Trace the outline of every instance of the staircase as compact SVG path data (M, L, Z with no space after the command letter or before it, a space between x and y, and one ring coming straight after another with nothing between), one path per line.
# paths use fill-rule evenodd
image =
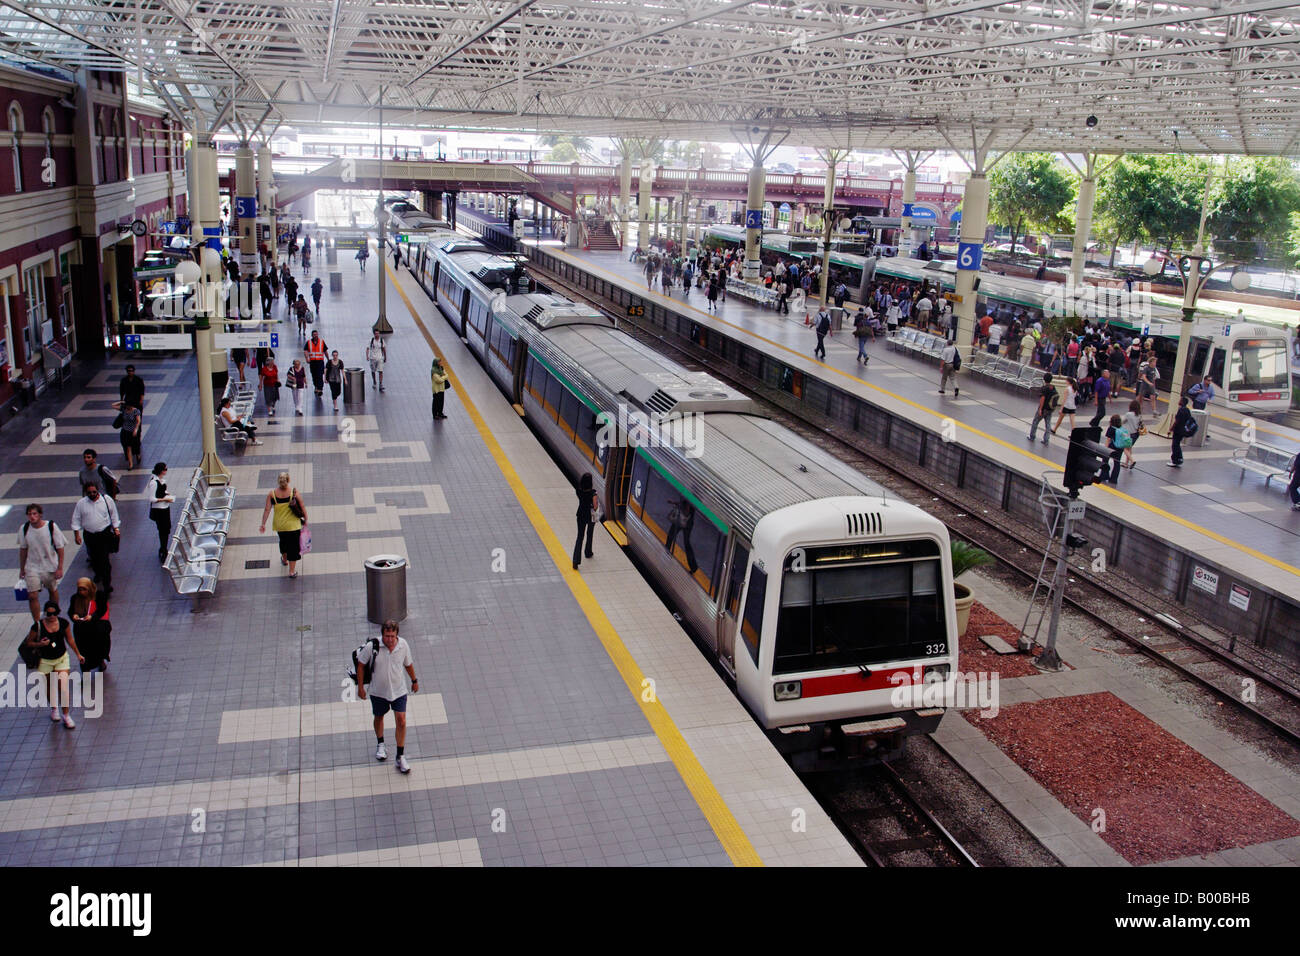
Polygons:
M588 247L595 251L618 251L622 249L622 244L608 220L603 217L592 217L588 222Z

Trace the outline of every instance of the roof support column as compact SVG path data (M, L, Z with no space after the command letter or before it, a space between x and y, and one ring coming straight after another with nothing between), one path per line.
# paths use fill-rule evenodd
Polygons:
M259 148L257 154L258 196L259 216L265 219L269 227L268 254L268 265L275 268L277 257L277 225L275 211L273 176L273 154L268 141Z
M756 156L755 164L749 171L745 220L746 230L745 251L742 276L745 281L757 281L760 274L760 255L763 213L765 198L765 170Z
M240 244L238 260L241 279L256 275L258 270L258 258L256 244L256 220L258 192L255 177L255 155L247 141L242 141L236 150L234 197L234 207Z
M829 260L831 237L836 225L835 217L834 196L838 163L849 156L849 151L842 149L818 150L819 157L826 163L827 169L825 179L823 219L823 242L821 268L819 283L819 298L824 305L828 300L829 282Z
M651 191L653 180L653 169L648 159L642 166L639 173L638 192L638 234L637 245L644 251L648 251L650 246L650 234L649 223L651 212Z
M1077 288L1081 286L1086 254L1087 239L1090 233L1096 194L1097 176L1120 158L1115 156L1104 168L1098 168L1099 153L1086 153L1082 155L1083 165L1077 164L1069 154L1063 154L1065 159L1081 176L1079 192L1076 207L1076 228L1073 241L1069 281L1067 288Z
M956 344L958 348L970 347L974 342L976 291L979 275L979 253L982 249L987 225L988 213L989 185L984 167L985 154L979 153L975 168L965 184L959 237L957 273L955 282L957 301L954 309L958 321ZM963 258L963 251L968 250L971 245L978 251Z
M216 151L211 133L202 131L196 126L193 145L186 156L187 208L192 224L192 237L200 246L198 256L202 270L201 277L194 289L196 352L200 426L203 455L201 466L207 476L229 478L230 473L217 456L214 423L214 377L226 375L226 351L212 349L211 317L219 318L223 299L218 293L222 281L220 256L206 245L207 229L221 230ZM214 359L220 363L220 372L214 373Z
M892 153L905 168L902 196L902 208L898 241L899 257L910 258L915 244L911 221L913 208L916 198L916 172L919 166L932 156L933 152L923 154L919 152L906 151L900 154L897 150Z

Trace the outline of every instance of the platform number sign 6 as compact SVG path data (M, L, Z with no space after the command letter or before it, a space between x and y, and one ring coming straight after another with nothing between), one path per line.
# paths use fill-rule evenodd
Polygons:
M978 243L969 243L963 242L959 244L956 268L963 271L977 271L981 268L983 247Z

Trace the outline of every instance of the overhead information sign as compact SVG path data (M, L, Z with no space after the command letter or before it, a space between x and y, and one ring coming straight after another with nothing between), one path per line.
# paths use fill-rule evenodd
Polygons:
M235 333L214 333L213 337L215 348L279 348L279 332L237 332Z
M126 350L131 351L154 350L189 350L192 346L192 336L188 333L158 333L154 334L128 334L123 337Z

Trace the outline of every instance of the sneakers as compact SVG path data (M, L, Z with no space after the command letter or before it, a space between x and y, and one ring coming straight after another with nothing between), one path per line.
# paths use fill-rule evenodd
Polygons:
M408 774L410 771L410 767L405 755L397 757L396 767L399 772L403 774Z
M1167 466L1172 467L1181 467L1181 463L1171 460L1166 462Z
M387 753L384 741L378 741L375 753L375 759L378 761L385 761L387 758Z
M60 721L61 717L60 713L58 708L52 708L50 718L52 722L56 722Z
M69 713L62 716L62 722L67 729L72 730L76 728L76 723Z

